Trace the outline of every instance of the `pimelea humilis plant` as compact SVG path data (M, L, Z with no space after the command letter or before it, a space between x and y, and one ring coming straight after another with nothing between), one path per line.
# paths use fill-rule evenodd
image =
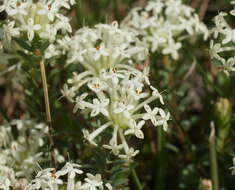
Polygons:
M10 65L8 72L17 67L17 73L14 77L24 85L25 95L30 94L31 98L41 104L42 91L44 96L45 106L38 105L39 109L26 109L31 106L27 99L21 102L23 108L29 113L36 112L29 116L33 119L10 120L0 127L0 189L7 189L86 190L122 190L133 189L133 183L128 184L128 177L131 173L138 190L148 187L147 183L153 180L160 184L154 189L162 190L164 182L162 172L164 168L164 150L168 149L177 154L175 161L181 156L180 148L172 146L171 141L163 142L168 128L168 120L172 118L177 125L177 130L172 131L171 136L191 145L185 134L193 122L182 118L175 107L171 111L171 117L168 109L172 105L182 110L188 110L176 101L170 98L171 94L182 93L181 89L174 91L174 80L181 77L182 71L181 66L185 68L184 62L193 57L199 43L195 40L199 34L204 34L204 41L208 36L208 29L199 18L194 9L178 0L166 0L146 1L146 6L135 8L124 18L120 25L114 21L85 26L79 29L74 24L73 20L81 20L80 7L72 0L5 0L0 3L0 19L5 13L7 18L0 21L0 35L1 61ZM216 29L212 30L216 43L222 39L221 49L213 53L217 46L211 43L213 58L225 63L227 73L234 70L232 59L226 63L224 56L218 54L228 50L232 52L233 30L225 22L220 14L216 19ZM145 164L140 163L140 168L149 164L153 160L157 163L156 179L149 178L151 171L143 171L141 178L144 182L141 184L133 168L137 163L138 158L133 158L141 151L140 157L147 155L150 162ZM178 177L182 180L184 175L190 175L194 170L195 165L187 165ZM176 69L170 66L170 61L185 57L180 65L175 64L175 68L179 67L179 76ZM157 143L152 142L155 137L152 133L155 129L151 128L147 129L149 125L157 126ZM40 112L42 106L46 108L46 124L41 123L44 117ZM62 97L66 97L69 102L62 99L58 85L58 81L63 81ZM187 55L182 52L193 44L188 42L195 42L193 50ZM215 151L215 126L210 139ZM183 148L190 161L193 150L188 151L183 144ZM170 89L168 100L160 89ZM33 91L25 82L31 82L37 90ZM150 151L157 156L157 161L148 156ZM64 156L67 152L68 160L62 168L60 163L65 162ZM118 7L120 2L110 1L113 7ZM188 187L183 182L179 184L180 190ZM190 66L189 73L184 79L189 77L194 68ZM104 1L102 0L97 5L97 10L101 7ZM65 110L68 112L59 114L59 119L56 114ZM163 62L163 69L157 67ZM75 162L70 161L69 153ZM41 171L35 172L38 165ZM47 144L45 136L50 137ZM184 131L178 136L178 130ZM83 4L91 4L90 0ZM83 162L88 156L90 160ZM169 98L174 102L169 104ZM69 25L72 19L73 26ZM158 62L159 57L164 59ZM193 143L193 148L198 149ZM110 2L106 1L107 7ZM183 97L182 102L187 99ZM120 1L122 5L126 4Z
M125 136L129 135L133 135L143 140L144 135L141 129L144 125L146 120L151 120L154 126L159 126L163 125L165 131L167 129L167 125L170 115L161 108L157 107L152 108L148 105L158 99L163 106L164 104L162 96L157 89L150 85L149 78L149 68L147 65L142 71L135 68L135 63L144 59L146 49L139 45L136 36L124 29L119 28L117 22L113 22L111 25L105 24L101 24L97 25L93 28L83 28L77 31L74 37L69 43L71 49L69 53L68 62L77 62L84 67L84 71L80 73L73 73L73 77L68 80L62 91L63 95L70 101L75 103L74 114L78 109L90 111L90 117L104 117L104 123L91 133L86 128L83 132L85 137L91 144L96 145L95 138L100 135L104 130L111 130L112 134L110 139L103 147L110 150L121 158L129 160L139 152L128 146ZM87 89L86 92L79 90L84 87Z

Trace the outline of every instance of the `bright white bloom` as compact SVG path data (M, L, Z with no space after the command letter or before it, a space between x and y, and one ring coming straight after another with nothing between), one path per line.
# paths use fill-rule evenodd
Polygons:
M85 181L80 181L76 180L76 174L80 175L80 174L84 173L79 169L81 166L77 164L67 162L63 168L57 171L53 168L49 168L39 171L35 178L27 185L25 189L28 190L36 190L40 189L45 190L43 189L57 190L62 188L68 190L76 190L74 189L83 190L102 190L106 189L108 190L112 190L112 186L108 183L104 185L100 174L93 175L89 173L85 174L88 176L83 180ZM64 176L67 175L67 181L62 181L62 176ZM67 185L66 189L63 185L64 184L68 184Z
M217 64L222 71L228 76L230 72L235 71L234 53L235 49L235 29L231 28L225 19L228 14L223 12L220 12L215 18L215 26L212 30L213 35L214 39L210 41L210 53L212 60L217 60ZM233 9L230 13L234 16L234 11ZM232 0L231 4L234 4Z
M157 112L158 108L155 108L151 116L147 116L144 107L154 101L159 100L162 105L164 104L162 96L156 88L150 86L150 82L148 77L149 73L149 67L145 67L141 70L136 69L134 62L138 62L143 61L143 55L146 49L140 46L140 43L135 34L119 28L117 23L113 21L112 25L104 24L95 25L95 29L85 28L79 29L71 41L67 41L70 47L68 54L68 63L78 63L83 66L84 71L78 74L74 72L72 77L67 81L62 92L65 97L71 102L75 102L74 113L79 109L84 110L84 112L89 113L91 117L103 117L106 122L98 127L91 133L87 130L82 131L86 140L95 146L98 144L96 141L97 136L101 135L105 130L112 130L112 136L108 142L102 146L116 155L123 154L127 155L121 158L129 159L138 153L129 147L125 139L127 135L135 136L143 140L144 136L142 129L146 120L154 120L154 125L160 124L160 120L163 126L168 125L163 121L163 116ZM83 88L83 94L80 93Z
M144 43L152 52L156 52L169 55L175 60L179 58L179 54L178 52L181 47L181 41L187 37L193 37L199 34L203 34L206 41L209 33L206 26L200 21L198 16L193 8L183 4L181 0L154 0L148 1L147 5L143 8L139 7L133 9L122 22L122 27L127 28L131 31L137 32L141 38Z
M103 115L107 116L109 115L109 111L108 113L106 106L107 107L109 103L109 99L97 100L99 99L93 99L92 109L91 113L91 117L97 116L100 113L104 114Z
M146 112L143 116L144 121L145 120L149 120L149 118L155 127L157 125L157 121L156 116L159 110L159 108L157 108L157 107L152 110L151 110L150 106L146 104L145 106L144 104L144 108Z
M19 36L20 32L20 29L16 27L15 26L15 21L13 21L9 22L7 25L3 25L4 31L4 35L6 40L9 42L11 41L12 37L16 37Z
M51 44L49 46L45 51L45 59L50 59L52 57L56 56L60 54L60 51L56 50L56 49L55 45Z
M156 124L158 126L163 126L163 128L166 132L167 131L168 125L167 123L170 118L170 114L168 111L167 115L164 111L165 110L159 109L159 112L160 116L157 116L158 120Z
M83 93L83 94L75 98L77 99L75 99L76 105L74 106L73 113L76 113L78 109L85 109L85 108L90 106L90 104L83 100L88 96L88 93Z
M145 123L145 121L141 120L143 121L141 121L137 124L135 120L131 120L130 123L130 129L126 130L124 134L126 135L131 134L135 134L136 137L142 139L144 138L144 135L142 131L141 130L141 129Z
M73 98L75 97L75 90L77 89L73 88L69 88L68 85L65 84L63 87L63 90L62 88L61 92L63 95L64 96L70 101L73 102Z
M231 169L232 171L232 175L235 175L235 163L235 158L233 158L233 164L234 166L233 166L228 169Z
M87 173L87 178L85 178L85 182L82 186L82 189L85 190L94 190L103 189L103 182L101 178L101 175L100 174L96 174L95 176L89 173Z
M16 30L17 32L17 36L22 36L26 33L29 41L33 41L35 34L37 34L43 39L47 39L51 42L55 41L58 31L60 30L64 33L71 33L72 31L68 18L63 16L60 12L61 8L70 9L70 5L74 3L73 1L61 0L53 1L49 0L37 1L35 2L31 0L26 1L22 0L3 0L3 4L0 7L0 12L5 11L9 16L9 20L7 20L8 24L10 28L5 28L12 32L7 31L4 33L8 33L8 40L16 36Z
M18 187L24 187L27 183L26 178L31 177L35 169L36 164L43 159L43 153L38 151L45 145L43 137L44 138L48 132L48 129L46 125L42 123L37 124L35 121L27 119L23 120L12 120L10 123L0 126L0 189L9 189L10 187L14 189ZM14 127L17 132L17 137L14 136L12 130ZM61 155L56 150L56 158L61 159ZM38 183L35 185L38 186ZM47 157L46 153L45 155Z
M128 149L128 150L125 155L119 155L119 157L125 159L129 160L133 157L137 155L139 152L139 150L135 150L132 148Z
M122 77L119 73L115 73L116 65L122 62L126 62L126 59L142 60L146 58L147 50L141 43L138 39L135 33L132 33L126 30L120 29L117 22L113 22L112 24L98 24L93 28L89 28L85 27L77 31L72 39L66 42L67 43L66 47L69 47L68 52L68 63L80 63L88 70L99 73L102 69L107 70L108 68L110 72L105 74L103 78L112 78L113 82L117 82L117 78L121 78ZM60 47L63 49L65 47Z

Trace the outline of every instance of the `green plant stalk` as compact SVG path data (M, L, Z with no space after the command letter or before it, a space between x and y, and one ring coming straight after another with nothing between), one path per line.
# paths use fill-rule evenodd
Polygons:
M10 120L8 116L7 115L7 114L2 106L0 104L0 112L4 119L8 122L10 122Z
M213 190L219 190L219 180L218 173L217 158L216 145L215 128L213 122L211 125L211 131L209 139L210 158L211 170L211 174Z
M81 10L80 4L81 2L77 0L76 2L75 9L76 16L77 28L81 28L83 26L83 22L82 17L83 16Z
M137 189L139 190L143 190L142 184L141 183L134 168L133 168L131 172L133 179Z
M166 135L162 127L158 127L157 130L157 172L155 182L155 190L163 190L165 185L166 169L167 164L166 161Z

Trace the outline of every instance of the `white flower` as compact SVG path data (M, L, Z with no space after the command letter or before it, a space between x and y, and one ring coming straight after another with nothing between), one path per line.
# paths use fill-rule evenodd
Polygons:
M22 28L23 30L27 31L27 33L29 41L32 41L34 37L34 32L40 30L41 28L42 27L38 24L34 24L34 20L31 18L29 18L26 25L23 25Z
M155 127L157 125L157 121L156 116L159 110L159 108L157 108L157 107L152 110L151 110L150 106L146 104L145 106L144 104L144 108L147 113L144 114L143 119L145 120L149 120L149 118Z
M114 106L113 112L117 114L119 113L123 113L123 115L127 118L131 117L130 116L130 112L133 108L134 110L134 105L128 105L127 103L127 105L123 102L116 102L115 101Z
M97 147L96 137L101 136L106 129L112 134L108 142L101 145L116 155L120 154L122 158L130 159L139 152L129 147L124 135L131 135L143 139L144 135L141 130L144 125L145 121L149 119L156 125L158 118L157 119L158 108L152 109L147 105L158 99L164 104L162 97L158 90L150 86L150 82L148 77L149 73L149 67L140 68L136 68L134 63L144 60L140 58L145 49L144 47L140 46L139 41L135 34L119 28L116 22L110 25L106 24L99 24L92 28L85 27L77 31L74 37L62 43L66 52L68 50L68 59L70 64L78 64L82 66L83 71L78 74L73 72L73 77L67 80L67 86L63 93L70 97L70 101L75 103L74 112L79 108L84 109L84 113L90 113L90 116L98 118L101 116L100 125L95 128L93 132L89 132L87 129L83 130L83 134L86 140ZM144 91L146 87L154 90L151 94ZM144 106L148 113L140 113ZM70 92L71 87L75 90ZM82 86L84 91L80 90ZM92 99L86 97L89 95ZM102 121L106 121L105 125ZM104 138L102 142L106 140Z
M75 101L76 103L73 110L73 113L76 113L78 109L85 109L85 108L90 106L86 106L89 104L85 101L83 100L87 97L88 93L83 93L83 94L77 97L76 97Z
M101 126L91 133L89 133L89 131L85 129L83 131L84 138L89 141L89 143L93 144L94 146L98 146L97 145L94 140L97 136L101 133L111 125L111 122L109 122Z
M57 32L57 30L53 25L47 24L45 25L47 26L45 26L43 31L39 34L42 39L48 39L51 43L55 41Z
M93 79L89 84L88 82L88 87L92 90L97 93L104 90L108 87L106 83L107 82L102 81L98 78Z
M62 88L61 92L63 95L64 96L70 101L73 102L73 98L75 97L75 88L74 87L70 88L69 89L68 85L65 84L63 87L63 90Z
M158 120L156 123L156 126L162 125L164 130L167 131L168 123L167 125L167 121L170 119L170 115L169 111L167 114L163 111L165 110L159 109L159 112L160 116L157 116Z
M215 26L211 31L213 35L214 39L210 41L210 54L211 58L216 60L220 63L219 67L225 74L229 76L230 72L235 71L234 66L234 58L226 55L232 54L235 50L234 44L235 42L235 30L231 28L225 19L225 18L228 14L224 12L220 12L215 18ZM232 10L231 12L232 16L234 14L234 10ZM233 0L230 4L234 4Z
M4 0L2 5L0 7L0 12L6 11L7 13L11 12L16 3L16 0Z
M111 79L114 84L118 84L119 82L119 78L124 78L124 75L118 72L117 71L115 68L110 68L108 72L104 71L102 73L102 77L105 79Z
M68 0L58 0L54 3L58 6L63 7L67 9L70 9L70 4L69 6ZM71 2L75 1L73 0L74 1L69 1ZM72 4L71 3L71 5L72 5Z
M94 59L95 61L99 60L102 56L109 56L109 54L108 49L104 47L104 44L101 44L97 47L92 49L94 52Z
M72 28L70 24L69 23L69 19L66 17L62 15L59 14L57 15L58 21L56 21L55 26L56 29L59 30L61 29L65 34L67 32L70 33L72 32Z
M7 41L10 42L12 38L12 37L16 37L19 36L20 32L20 29L17 27L15 27L15 21L13 21L9 22L7 25L3 25L4 30L4 34Z
M157 97L158 98L159 98L161 104L164 105L163 97L162 96L157 89L152 86L149 87L153 90L152 95Z
M233 164L234 166L233 166L228 169L231 169L232 171L232 175L235 175L235 163L235 158L233 158Z
M167 47L163 49L162 53L165 54L171 54L172 58L176 60L178 59L179 55L178 56L178 51L181 47L182 46L181 43L177 42L176 44L173 40L170 39L168 42L168 46Z
M133 157L137 155L139 152L139 150L135 150L132 148L128 149L128 150L125 155L119 155L119 157L125 159L129 160Z
M59 175L63 175L68 174L68 178L70 178L74 179L77 173L78 174L82 174L83 172L84 171L80 170L81 167L82 166L74 163L67 162L65 166L59 171L58 172Z
M136 137L142 139L144 138L144 135L142 131L141 130L141 129L145 123L145 122L146 121L142 120L137 124L135 120L131 120L130 123L130 129L127 129L124 134L126 135L131 134L135 134Z
M120 144L118 145L116 142L111 139L110 142L110 144L108 145L103 145L103 147L112 151L114 155L118 155L120 151L121 148L122 150L123 146L124 145Z
M109 116L109 113L106 107L107 107L109 103L109 99L105 99L99 100L96 98L94 99L93 100L92 109L91 113L91 117L93 117L99 114L100 113L101 113L106 116Z
M10 9L12 10L7 11L8 15L13 16L17 14L21 15L25 15L24 16L28 14L26 8L28 7L28 3L26 2L21 2L17 1L15 4L14 8Z
M94 190L103 189L103 182L101 178L101 175L100 174L96 174L95 176L89 173L87 173L87 178L85 178L85 182L82 186L82 189L85 190Z
M75 181L76 174L82 174L83 172L79 169L81 166L77 164L67 162L63 168L57 171L56 172L54 168L48 168L40 171L32 181L27 185L25 189L28 190L36 190L40 189L47 190L57 190L62 188L68 190L100 190L104 188L102 179L100 174L93 175L89 173L86 174L87 177L84 180L84 182L80 181ZM106 183L105 186L107 189L112 190L112 186L108 183ZM63 178L59 178L60 176L64 176L67 175L67 181L65 182L61 179L65 179ZM64 187L63 183L67 183L67 188ZM1 187L1 177L0 179L0 189Z
M127 16L122 22L122 27L132 32L135 32L141 36L141 40L146 47L152 51L150 52L156 52L164 54L170 54L173 59L178 59L178 52L181 47L181 42L187 31L188 36L195 36L199 34L203 34L206 41L209 33L207 27L200 21L198 16L191 7L183 4L181 0L174 1L170 0L166 1L149 1L145 7L139 7L133 8Z
M49 46L45 51L45 59L50 59L52 57L56 56L60 54L60 51L56 50L56 49L55 45L51 44Z
M229 76L229 74L230 72L235 71L235 57L230 57L224 64L222 67L224 72L225 72L225 74Z
M56 4L58 3L54 3L50 2L44 4L44 3L39 2L41 9L39 9L37 13L40 15L44 15L47 16L50 21L54 21L56 15L59 9L58 5Z

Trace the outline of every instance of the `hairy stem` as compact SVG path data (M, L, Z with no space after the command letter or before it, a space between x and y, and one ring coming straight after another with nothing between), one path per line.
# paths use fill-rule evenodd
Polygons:
M56 166L56 159L54 149L53 133L52 118L51 120L50 106L48 92L47 81L44 62L42 59L40 62L40 69L42 82L43 88L44 98L46 114L46 119L48 126L48 132L49 148L51 159L51 160L54 165L55 168Z

